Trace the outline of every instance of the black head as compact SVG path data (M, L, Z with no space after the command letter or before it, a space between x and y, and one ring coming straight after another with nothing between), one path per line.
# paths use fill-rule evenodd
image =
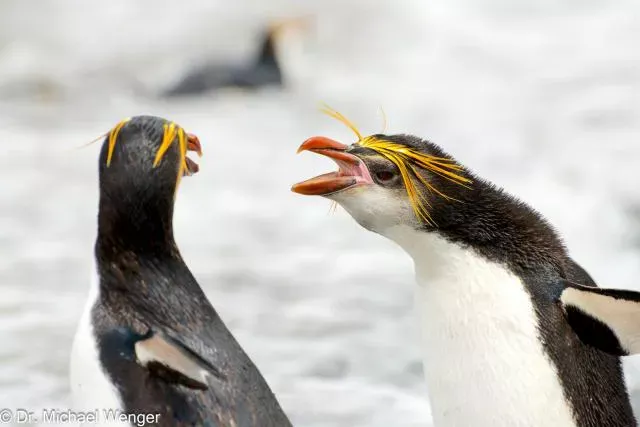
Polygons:
M256 63L256 66L274 67L279 69L279 65L277 57L276 48L276 40L275 42L277 32L269 27L262 36L262 40L259 52Z
M152 237L161 241L168 239L172 240L172 220L175 195L183 175L190 175L198 171L198 166L185 156L188 150L200 152L199 140L174 123L161 118L149 116L138 116L121 122L109 132L103 143L99 159L100 200L99 209L99 236L106 237L120 241L135 243L136 237L140 240Z
M335 200L342 205L366 228L379 232L395 225L409 225L415 228L436 228L451 219L445 212L454 203L468 198L474 179L470 173L436 145L411 135L386 135L378 134L360 138L358 142L348 146L323 137L315 137L307 140L299 150L310 150L331 157L338 163L340 170L332 175L323 175L296 185L293 190L303 194L322 195Z
M273 22L265 29L262 35L262 41L255 66L262 67L273 67L279 69L278 52L278 48L279 40L288 37L298 37L298 33L307 31L310 24L309 16L286 19Z
M435 144L411 135L377 135L359 138L358 142L348 146L324 137L315 137L308 140L300 147L300 151L309 150L330 157L338 163L339 171L314 178L295 185L292 191L309 195L321 195L335 201L347 210L355 220L365 228L388 237L404 246L410 245L424 232L435 232L450 240L474 247L494 259L519 259L519 264L524 265L534 260L555 264L565 256L564 247L552 228L537 212L495 186L473 174Z

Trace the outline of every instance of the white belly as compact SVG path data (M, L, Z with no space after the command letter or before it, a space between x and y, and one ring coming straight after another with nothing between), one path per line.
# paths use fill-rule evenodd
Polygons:
M531 300L519 278L500 265L487 261L474 252L447 241L433 234L421 233L423 241L408 248L416 263L417 289L416 304L420 319L422 340L424 347L424 367L435 425L439 427L552 427L575 426L570 403L565 399L555 366L543 350L536 327L537 322Z
M90 425L99 426L128 426L132 424L115 422L106 415L105 410L122 411L122 406L120 396L117 390L109 380L99 361L98 349L91 322L91 309L97 300L99 285L97 276L94 271L89 297L76 332L72 348L70 366L70 384L74 411L98 411L99 423Z

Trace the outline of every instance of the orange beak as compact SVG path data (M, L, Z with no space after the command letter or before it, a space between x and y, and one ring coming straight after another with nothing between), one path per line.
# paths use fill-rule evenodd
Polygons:
M187 132L187 152L192 151L197 153L198 157L202 157L202 148L199 139L196 135ZM188 157L185 157L185 159L187 166L183 174L189 176L199 172L199 165Z
M338 164L339 170L336 172L327 173L293 185L291 191L305 195L320 195L325 196L359 185L369 184L373 182L366 166L362 160L356 156L347 152L349 146L325 137L318 136L307 139L299 148L296 152L309 151L317 153L333 159Z
M201 144L198 137L196 135L189 133L187 133L187 150L189 151L193 151L197 153L198 157L202 157L202 151Z

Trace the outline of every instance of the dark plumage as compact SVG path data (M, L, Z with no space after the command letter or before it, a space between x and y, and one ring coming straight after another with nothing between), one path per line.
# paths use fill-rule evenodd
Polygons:
M197 67L191 71L176 84L170 88L164 91L163 95L168 97L179 96L197 95L211 90L232 87L254 89L266 86L281 86L283 82L282 74L276 53L275 46L276 31L271 29L264 32L258 54L252 62L244 66L235 66L224 64L209 64Z
M458 201L449 200L422 189L430 204L429 211L435 225L422 224L425 230L432 230L452 241L472 248L486 258L506 266L520 277L530 295L539 320L540 337L548 355L557 368L566 397L575 409L574 415L579 426L600 427L627 427L636 425L623 377L620 359L584 343L578 337L567 320L558 299L568 280L592 287L598 286L585 270L571 259L561 239L549 223L531 207L464 168L461 173L472 181L471 188L466 188L430 171L422 170L423 175L436 189ZM380 139L399 143L437 157L452 158L435 144L410 135L375 135ZM367 153L371 154L371 150L360 148L355 144L347 151L355 155ZM380 166L371 163L368 169L375 178L376 167L390 167L390 163Z
M110 167L106 166L107 142L103 146L100 158L100 195L97 238L95 248L100 287L99 299L92 312L92 320L98 343L100 359L111 380L118 388L126 411L130 413L159 413L159 426L188 426L283 427L291 425L265 380L222 321L184 262L174 240L172 222L174 199L178 178L176 174L181 156L179 145L173 143L156 168L151 165L162 140L164 120L153 117L136 117L123 126L118 138ZM142 366L136 359L133 349L135 342L149 336L149 331L169 337L168 342L179 342L182 353L202 362L201 367L211 366L207 390L200 390L179 374L165 371L158 365Z
M547 402L540 408L522 399L518 411L532 410L518 420L516 408L509 399L509 381L513 381L513 395L518 397L529 390L519 387L518 378L505 378L492 374L508 372L519 361L517 351L530 351L517 342L526 336L540 345L541 365L548 363L557 380L574 424L583 427L627 427L636 425L618 356L625 353L617 338L627 344L637 342L636 328L628 327L629 320L640 319L640 294L607 291L606 295L616 297L594 301L590 297L596 285L587 272L572 260L558 234L538 212L493 184L475 175L433 143L411 135L374 135L364 138L341 114L330 111L331 115L349 125L357 134L359 141L348 146L325 137L311 137L301 145L299 151L309 150L332 158L338 163L340 171L322 175L294 185L293 190L302 194L321 195L336 200L364 227L394 240L412 255L416 264L416 275L435 279L433 285L425 279L419 283L426 307L442 311L435 314L421 313L428 320L423 327L443 348L428 348L432 352L450 351L446 357L431 357L426 360L440 369L458 370L468 355L469 381L483 381L478 388L486 393L496 383L495 408L479 408L476 403L466 403L465 379L427 369L427 381L431 380L435 415L446 425L483 416L485 422L495 414L510 414L514 419L500 420L500 425L534 425L536 417L545 418L545 407L552 407L559 401ZM522 287L512 289L529 299L534 319L512 320L518 317L508 309L519 300L499 295L506 286ZM581 293L566 294L572 282L582 284ZM519 280L512 282L500 278L494 271L515 275ZM492 355L491 348L498 340L502 353ZM474 380L475 371L490 374ZM448 358L454 359L459 364L447 366ZM524 383L534 394L536 385ZM476 345L490 339L487 348ZM534 326L532 335L523 324ZM640 347L629 346L632 351L640 352ZM440 267L428 258L435 256ZM471 307L481 309L482 313L474 312Z

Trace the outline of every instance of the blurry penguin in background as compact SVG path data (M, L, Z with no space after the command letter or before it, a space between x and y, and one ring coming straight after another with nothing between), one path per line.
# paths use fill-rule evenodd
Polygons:
M166 97L195 96L214 90L229 88L239 88L253 90L269 86L281 87L285 84L281 62L279 56L281 39L294 35L289 32L308 29L309 23L309 18L297 18L295 19L285 20L269 25L262 36L260 47L255 58L247 64L228 64L216 62L197 66L171 87L165 90L162 95Z

